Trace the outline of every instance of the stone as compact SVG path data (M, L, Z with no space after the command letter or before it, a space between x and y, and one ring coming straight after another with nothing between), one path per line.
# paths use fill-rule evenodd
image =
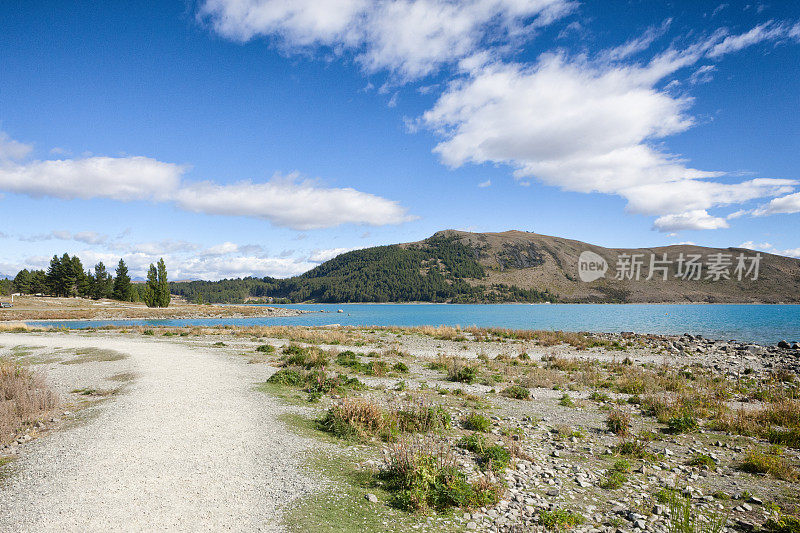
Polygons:
M378 501L378 499L376 495L371 493L367 493L369 494L366 494L365 499L371 503L377 503Z

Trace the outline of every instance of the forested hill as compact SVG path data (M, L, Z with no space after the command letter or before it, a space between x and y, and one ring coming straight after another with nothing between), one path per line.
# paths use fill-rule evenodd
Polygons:
M749 269L757 252L735 248L720 249L688 245L635 249L610 249L572 240L526 232L476 233L446 230L420 242L377 247L345 253L299 276L287 279L251 278L207 282L201 281L170 283L171 291L192 301L236 303L255 298L281 302L526 302L617 302L800 303L800 260L761 252L755 274L736 270L738 258L743 257ZM591 281L582 281L579 276L579 258L583 252L591 252L608 264L604 277ZM632 271L617 277L620 260L638 257L641 273L634 277ZM698 257L698 275L686 276L680 258ZM664 270L648 271L653 258L669 260Z
M290 302L409 302L413 301L436 302L524 301L529 302L549 301L554 298L547 291L525 290L500 284L493 285L480 282L487 277L485 268L477 261L475 250L464 244L456 237L439 233L419 243L383 246L353 251L342 254L299 276L287 279L261 278L227 279L216 282L196 281L171 283L171 291L192 301L240 303L250 298L262 298Z

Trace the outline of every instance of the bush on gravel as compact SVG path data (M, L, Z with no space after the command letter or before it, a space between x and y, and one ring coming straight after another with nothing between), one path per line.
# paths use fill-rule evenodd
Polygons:
M361 399L345 399L339 403L331 407L320 422L322 429L342 438L363 441L368 441L378 438L385 441L395 440L401 433L422 433L449 428L451 423L450 414L441 407L428 405L423 402L410 403L398 408L384 409L374 401Z
M424 511L430 509L442 511L452 508L473 508L489 506L498 502L503 492L502 485L495 483L490 483L484 478L474 482L469 482L465 473L457 468L455 460L450 450L446 445L427 442L413 442L403 441L390 448L386 465L378 475L392 495L392 504L403 509L413 511Z
M26 367L7 360L0 359L0 443L11 440L16 432L43 416L54 408L57 403L57 396L47 385L42 376Z

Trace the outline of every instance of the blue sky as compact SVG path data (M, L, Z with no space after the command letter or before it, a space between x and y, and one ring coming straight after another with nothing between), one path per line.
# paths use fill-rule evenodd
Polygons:
M0 275L45 265L54 252L79 254L87 268L99 259L111 265L124 256L136 276L163 255L174 279L298 274L343 250L420 239L446 227L490 232L518 228L620 248L692 242L712 246L744 246L800 257L800 5L794 2L685 2L541 0L366 0L204 0L196 2L3 2L0 17Z

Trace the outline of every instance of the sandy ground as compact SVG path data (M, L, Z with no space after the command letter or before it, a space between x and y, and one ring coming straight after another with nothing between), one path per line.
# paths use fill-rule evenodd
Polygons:
M280 531L280 511L295 498L313 491L316 483L300 471L301 456L309 443L284 429L276 417L286 410L252 386L263 377L253 367L211 348L188 347L166 341L53 334L2 335L0 345L33 345L55 350L94 347L115 350L130 356L122 361L61 365L58 371L90 375L96 365L115 365L114 371L134 371L138 377L119 395L91 409L97 412L85 422L30 442L15 464L16 473L0 486L0 531L220 531ZM58 375L52 376L57 385L75 381L76 376Z

